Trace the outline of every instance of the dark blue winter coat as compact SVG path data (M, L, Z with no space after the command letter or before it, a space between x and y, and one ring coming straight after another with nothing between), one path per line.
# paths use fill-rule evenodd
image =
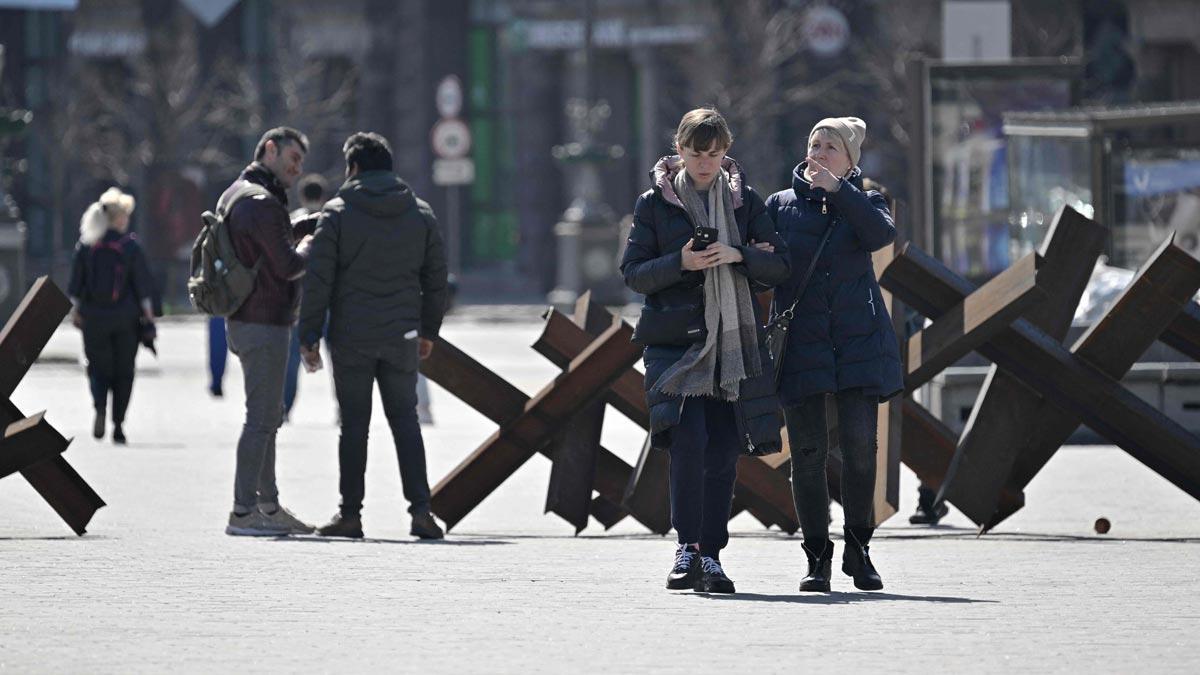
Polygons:
M879 192L863 190L859 169L843 180L839 190L829 193L813 188L802 174L807 163L801 163L793 171L793 188L770 195L765 204L790 251L793 266L790 278L776 288L775 312L789 308L826 228L832 224L832 232L808 285L796 309L787 344L780 395L785 405L794 405L807 395L860 388L885 400L902 391L903 383L898 342L874 274L871 253L894 241L896 230L885 199ZM827 213L821 213L824 196Z
M695 313L695 321L702 326L704 309L704 272L682 270L682 248L693 235L694 227L672 185L673 178L682 168L677 156L660 158L651 174L654 186L638 198L634 208L634 221L621 263L621 270L628 287L645 296L644 306L657 309L688 307ZM735 218L744 245L740 247L744 260L732 267L750 280L752 290L764 290L787 279L791 268L784 242L777 234L761 197L745 183L740 167L734 160L727 157L722 167L730 174ZM660 376L685 353L687 347L675 345L646 345L644 357L646 390L655 447L663 447L669 440L663 432L678 424L682 401L677 397L651 391ZM769 253L749 246L750 240L772 243L776 251ZM644 310L642 321L650 319Z

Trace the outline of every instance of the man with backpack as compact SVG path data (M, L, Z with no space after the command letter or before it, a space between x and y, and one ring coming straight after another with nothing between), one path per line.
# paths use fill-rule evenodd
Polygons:
M303 134L293 128L279 127L266 132L256 146L255 159L219 199L218 210L237 260L212 260L214 268L242 268L252 271L252 287L244 298L234 296L235 309L226 316L229 348L240 360L245 378L246 417L237 448L234 503L226 531L227 535L270 536L312 533L314 528L299 520L279 503L275 472L275 434L282 423L284 383L291 331L296 315L300 289L298 280L303 276L311 235L296 244L290 224L286 191L301 173L308 142ZM205 309L203 301L196 304L210 313L229 311L233 305Z
M299 330L302 357L309 372L322 367L318 347L328 311L328 341L341 420L341 433L338 447L341 501L339 513L318 531L318 535L363 538L360 515L363 504L368 435L374 385L378 385L397 453L403 489L412 516L410 534L425 539L440 539L444 534L431 515L424 446L416 412L418 361L431 355L447 305L447 263L438 224L429 204L415 197L409 186L394 173L392 151L385 138L375 133L356 133L349 137L343 147L347 179L334 198L327 203L318 222L304 284Z

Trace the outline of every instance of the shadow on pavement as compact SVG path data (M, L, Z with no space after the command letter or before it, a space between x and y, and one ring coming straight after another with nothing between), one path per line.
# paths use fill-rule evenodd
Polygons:
M295 543L326 544L390 544L436 546L477 546L510 545L514 542L497 539L467 538L454 538L430 541L417 539L391 539L366 537L362 539L354 539L335 537L297 536L276 537L274 541Z
M695 593L695 595L708 599L728 601L779 602L802 604L837 605L876 601L903 601L948 604L996 603L1000 601L943 596L923 596L868 592L856 593L834 592L827 594L773 594L739 593L728 595Z
M940 527L933 531L927 530L923 533L906 533L895 531L877 531L875 540L963 539L978 539L983 540L994 539L1009 542L1064 542L1109 543L1134 542L1163 543L1200 544L1200 537L1124 537L1108 535L1079 535L1019 532L993 532L981 535L975 530L967 528L954 528L946 532Z
M94 535L86 534L82 536L77 536L73 535L39 536L0 536L0 542L17 541L87 541L108 540L112 538L101 535Z

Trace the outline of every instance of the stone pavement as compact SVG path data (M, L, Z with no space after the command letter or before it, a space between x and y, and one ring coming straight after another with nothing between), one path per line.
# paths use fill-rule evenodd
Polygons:
M663 590L674 544L625 521L606 534L595 522L577 538L568 524L542 512L549 463L539 455L465 519L444 543L420 544L410 539L388 428L376 407L364 523L369 539L356 542L302 538L263 541L222 534L232 496L233 450L241 422L240 368L231 356L223 401L207 396L203 322L180 321L161 324L159 360L142 352L124 448L90 438L90 411L77 331L63 326L13 398L27 414L48 408L48 419L75 441L66 456L108 503L78 539L18 476L0 480L0 669L16 672L308 671L487 672L796 672L802 669L913 671L1196 671L1200 656L1200 505L1111 446L1068 448L1029 487L1027 508L982 539L957 512L935 530L907 526L916 484L905 470L902 513L880 530L872 550L887 585L884 593L858 593L840 573L832 595L798 595L795 590L804 562L798 539L763 529L746 515L732 521L734 536L722 559L741 592L729 598ZM303 518L323 522L337 506L336 431L327 372L303 377L294 420L279 433L278 470L282 501ZM557 372L529 348L540 327L523 316L499 323L469 312L448 321L445 336L529 393L535 392ZM435 426L424 428L433 483L495 429L489 422L434 386ZM631 422L612 412L604 444L632 462L642 438ZM1101 538L1090 530L1099 515L1113 520L1112 533Z

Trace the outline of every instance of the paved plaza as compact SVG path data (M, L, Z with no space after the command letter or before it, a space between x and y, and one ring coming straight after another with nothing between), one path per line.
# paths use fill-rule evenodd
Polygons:
M902 511L878 532L871 551L887 585L884 593L860 593L838 572L831 595L796 593L804 565L799 538L765 530L747 515L737 517L723 560L740 593L729 598L663 590L674 540L649 534L629 518L607 533L594 521L578 538L566 521L542 513L550 462L537 455L438 544L411 539L388 429L376 400L364 515L365 541L233 538L222 533L232 498L234 448L242 419L241 370L231 356L223 400L208 396L204 322L163 321L157 361L142 351L123 448L94 440L78 331L63 325L12 398L27 415L47 408L49 421L74 441L65 456L109 504L96 515L85 537L77 537L18 475L0 481L0 672L351 672L488 673L781 672L1041 672L1197 672L1200 662L1200 505L1113 446L1069 447L1058 454L1027 490L1027 508L982 539L956 511L934 530L906 524L915 500L915 477L903 470ZM278 474L282 502L305 520L325 522L337 505L336 429L328 372L304 375L292 421L278 435ZM466 312L450 316L443 335L528 393L535 393L558 372L529 348L541 330L534 309ZM434 385L434 425L424 427L433 484L495 430L494 425ZM635 426L610 408L603 443L632 464L643 437ZM1109 535L1095 535L1091 525L1101 515L1113 521Z

